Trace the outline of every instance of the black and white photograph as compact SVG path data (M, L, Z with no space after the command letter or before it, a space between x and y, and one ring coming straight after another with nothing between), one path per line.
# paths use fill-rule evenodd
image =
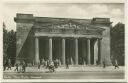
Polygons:
M3 68L3 79L125 79L125 47L124 41L125 41L125 3L25 3L21 2L19 3L9 2L7 3L3 3L2 13L3 17Z

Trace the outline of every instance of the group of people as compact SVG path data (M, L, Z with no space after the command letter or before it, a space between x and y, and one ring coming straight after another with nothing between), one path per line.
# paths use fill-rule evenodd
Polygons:
M46 60L42 59L41 62L39 60L38 64L38 68L39 70L41 66L47 69L49 69L49 71L54 72L56 68L59 68L57 67L61 65L61 64L59 60L58 59L52 60L54 61Z
M55 69L59 67L61 65L61 61L58 59L54 59L53 61L47 60L49 59L45 60L43 59L39 61L37 65L39 66L37 66L39 70L40 68L41 70L41 66L42 67L49 70L51 72L55 72ZM23 60L19 60L21 61L16 62L14 66L15 66L15 70L13 71L16 71L20 73L21 71L22 73L26 72L27 63ZM12 67L11 60L12 59L8 59L4 62L3 66L4 64L4 72L7 68L7 70L12 70L11 67ZM118 60L115 60L113 66L114 64L115 69L118 68L119 68L117 61ZM69 69L69 62L70 61L66 60L66 69ZM104 60L103 62L103 68L107 67L106 66L106 64Z
M11 59L6 59L3 64L4 68L4 72L7 68L7 70L11 70L12 63L11 65Z
M119 66L117 60L115 59L113 65L115 70L117 67L119 70ZM103 63L103 68L106 68L106 64L104 60Z
M22 60L20 61L15 63L15 67L16 67L14 71L16 71L20 73L20 72L23 73L26 71L26 66L27 66L24 60Z
M24 73L26 69L26 64L24 60L20 60L19 62L16 62L14 66L15 66L15 70L14 71L20 72ZM5 60L3 66L4 66L4 70L3 68L4 72L6 70L12 70L12 66L11 59L6 59L8 60Z

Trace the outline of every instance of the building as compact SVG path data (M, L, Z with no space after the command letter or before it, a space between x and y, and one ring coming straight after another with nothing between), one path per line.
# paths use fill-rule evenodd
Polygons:
M62 18L42 17L34 17L33 14L20 14L18 13L16 17L14 19L16 23L17 31L17 50L16 52L17 56L17 60L23 59L27 61L28 62L33 62L36 64L42 59L48 59L51 61L54 59L59 59L63 65L65 64L67 60L68 60L70 64L74 65L83 64L91 65L102 64L104 60L108 66L109 65L111 64L110 55L110 33L111 23L109 18L100 18L86 19L82 19Z

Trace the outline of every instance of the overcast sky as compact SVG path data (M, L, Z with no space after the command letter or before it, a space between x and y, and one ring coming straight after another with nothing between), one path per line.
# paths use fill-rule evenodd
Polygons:
M94 4L90 3L89 5L89 3L73 4L65 3L67 4L59 4L61 3L55 4L56 3L42 4L43 3L39 4L40 3L36 4L31 4L33 3L29 4L27 3L21 4L13 3L9 4L11 3L7 3L3 5L3 14L2 12L3 16L3 19L5 23L8 30L12 30L10 29L16 30L16 23L14 21L14 17L16 17L16 13L35 14L34 15L34 16L45 17L54 17L67 18L71 18L88 19L92 19L94 17L105 17L110 18L113 23L113 25L119 22L123 22L124 24L124 4L122 3L111 3L113 4L109 3L103 4L104 3Z

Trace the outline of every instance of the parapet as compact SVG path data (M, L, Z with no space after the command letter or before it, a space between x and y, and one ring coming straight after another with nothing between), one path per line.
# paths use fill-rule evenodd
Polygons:
M93 18L91 22L93 24L105 24L109 25L113 22L110 22L110 18Z
M16 17L14 19L15 22L33 22L34 20L33 14L23 14L17 13Z

